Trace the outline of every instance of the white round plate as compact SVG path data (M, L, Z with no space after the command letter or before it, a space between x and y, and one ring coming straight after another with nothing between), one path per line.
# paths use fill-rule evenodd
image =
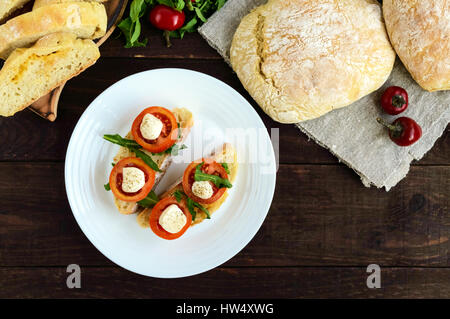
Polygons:
M189 276L209 270L227 261L239 252L254 236L263 222L270 207L274 192L276 175L276 166L273 148L265 126L251 105L238 93L228 85L208 75L183 69L156 69L132 75L114 84L97 97L83 113L72 134L66 155L65 170L65 182L68 199L75 218L83 232L99 251L116 264L133 272L152 277L169 278ZM119 134L124 137L129 131L133 120L144 108L156 105L171 109L175 107L187 107L193 114L195 124L185 144L188 148L175 157L172 164L156 189L158 194L181 177L185 168L191 160L201 157L224 142L230 142L237 148L239 165L238 173L225 203L207 220L190 228L182 237L170 241L159 238L148 228L138 226L135 215L121 215L114 206L112 193L105 191L104 186L108 181L112 160L120 147L102 139L103 134Z

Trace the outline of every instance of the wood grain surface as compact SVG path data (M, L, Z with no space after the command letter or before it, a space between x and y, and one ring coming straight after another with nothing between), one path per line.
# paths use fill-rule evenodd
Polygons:
M188 34L184 40L174 40L172 48L166 49L160 33L145 25L143 29L151 44L146 48L124 49L122 40L114 35L101 47L102 57L96 65L67 83L60 100L58 119L53 124L26 110L11 118L0 118L0 298L216 298L450 298L450 223L449 206L450 184L450 137L449 127L430 152L420 162L414 162L407 177L389 192L363 186L356 174L321 147L310 141L292 125L282 125L273 121L261 111L246 92L228 65L196 34ZM249 245L233 258L218 268L190 278L167 280L142 277L118 267L101 254L85 237L71 213L64 187L64 159L70 135L80 116L94 98L113 83L136 72L163 67L187 68L211 75L230 85L250 101L260 115L269 131L277 130L279 135L279 167L274 201L265 222ZM65 282L67 277L66 266L73 263L80 264L82 271L82 289L68 289ZM374 262L382 268L382 289L368 289L366 267Z

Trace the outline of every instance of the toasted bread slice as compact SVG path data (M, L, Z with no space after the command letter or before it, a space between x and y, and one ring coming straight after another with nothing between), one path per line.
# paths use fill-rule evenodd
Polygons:
M107 27L107 17L104 5L93 2L73 2L69 3L55 4L39 8L11 19L4 24L0 26L0 58L6 59L14 49L28 47L42 37L52 33L63 32L70 32L76 34L77 38L90 39L95 39L104 35Z
M109 0L35 0L34 4L33 5L33 10L37 9L41 7L53 4L63 3L74 2L105 2Z
M187 137L194 123L192 113L188 110L184 108L175 108L171 111L175 116L180 126L181 132L181 136L176 143L179 144L183 143ZM170 154L153 154L142 149L141 150L152 158L158 166L161 172L156 172L154 187L156 187L172 162L172 158ZM145 208L139 206L136 202L126 202L114 197L114 203L121 214L133 214L141 211ZM132 157L136 155L126 147L120 147L119 151L113 160L115 164L122 159L128 157ZM125 138L129 139L133 139L133 136L130 131Z
M76 39L76 35L71 33L57 33L41 38L32 48L16 49L7 60L0 72L0 115L5 116L11 116L29 105L66 81L75 76L96 62L100 55L98 48L92 40L88 40Z
M225 143L214 151L209 157L214 159L217 163L226 163L230 172L228 175L230 182L234 182L238 169L237 151L230 143ZM219 200L211 204L202 204L209 212L211 214L218 210L228 196L228 188ZM140 226L145 227L150 227L149 222L149 217L151 212L151 208L146 208L138 215L137 220ZM172 196L178 190L183 192L182 182L182 178L175 183L165 192L161 194L160 199ZM195 220L193 220L191 226L201 222L208 216L203 211L195 207L196 215Z
M31 0L1 0L0 3L0 22L4 20L11 14L16 10L22 7L28 2Z

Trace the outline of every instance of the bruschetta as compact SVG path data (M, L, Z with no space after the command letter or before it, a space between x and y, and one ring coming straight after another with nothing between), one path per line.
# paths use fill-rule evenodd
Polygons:
M182 144L188 135L194 123L192 113L184 108L175 108L171 111L166 108L153 106L145 109L135 118L130 132L123 138L119 135L104 135L104 139L121 146L113 160L109 183L105 185L105 189L113 192L115 205L121 214L127 214L139 213L146 207L151 207L159 200L152 190L159 182L172 162L172 155L176 155L180 149L186 147Z
M170 240L178 238L184 234L188 228L205 220L210 219L212 214L219 209L224 202L228 195L228 189L231 188L237 174L238 167L237 154L235 149L231 144L225 143L209 156L195 161L188 166L184 172L183 177L174 184L165 192L160 196L157 204L152 208L145 208L138 216L138 221L141 226L146 227L150 227L155 234L162 238Z

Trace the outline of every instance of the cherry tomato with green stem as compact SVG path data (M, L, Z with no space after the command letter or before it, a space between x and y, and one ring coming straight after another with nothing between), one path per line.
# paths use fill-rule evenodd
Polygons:
M182 11L178 11L170 7L163 5L159 4L154 7L150 12L149 19L152 25L161 30L163 30L167 45L169 47L171 46L170 39L170 31L174 31L180 29L183 25L185 21L185 13Z
M400 146L408 146L414 144L422 135L422 130L419 124L412 119L408 117L399 117L392 122L392 124L385 123L381 118L377 118L378 122L388 128L389 132L389 136L391 140Z

